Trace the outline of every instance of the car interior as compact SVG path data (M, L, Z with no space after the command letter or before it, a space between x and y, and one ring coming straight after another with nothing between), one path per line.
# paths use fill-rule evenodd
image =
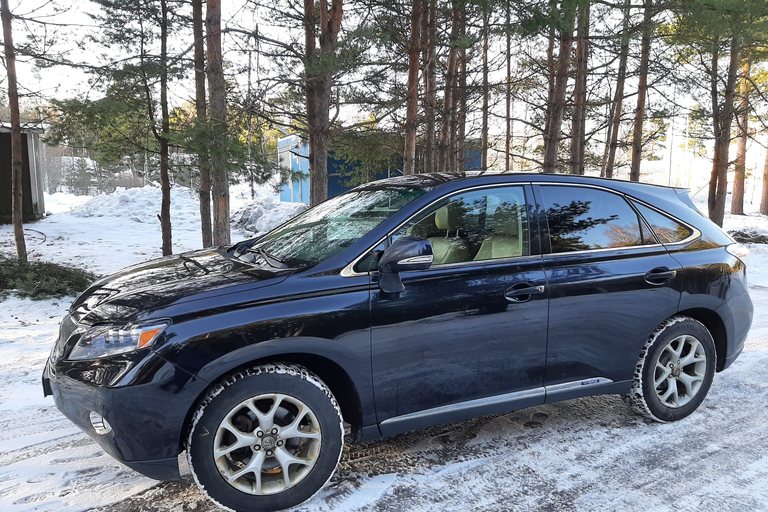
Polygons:
M524 220L524 213L520 202L509 194L501 196L485 195L478 200L468 203L460 197L451 201L414 223L406 230L406 234L428 239L432 245L434 256L433 265L516 257L528 254L528 241L527 224Z

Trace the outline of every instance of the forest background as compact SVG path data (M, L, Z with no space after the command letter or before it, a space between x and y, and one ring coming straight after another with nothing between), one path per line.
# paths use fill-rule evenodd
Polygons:
M328 154L349 164L344 171L351 184L368 181L385 168L403 173L448 172L464 169L583 174L690 187L693 193L708 193L708 216L722 226L728 193L732 213L743 214L745 201L759 201L761 214L768 215L768 4L762 0L556 0L514 2L490 0L243 0L223 3L219 0L2 0L5 75L0 82L0 119L16 133L24 124L41 123L46 129L43 161L47 190L86 194L112 191L117 187L159 183L164 197L160 213L163 254L171 254L170 188L174 184L191 186L199 196L203 246L229 244L229 184L239 181L278 183L299 178L277 164L277 138L296 133L309 144L310 203L314 205L328 197ZM15 216L17 255L26 260L20 213Z

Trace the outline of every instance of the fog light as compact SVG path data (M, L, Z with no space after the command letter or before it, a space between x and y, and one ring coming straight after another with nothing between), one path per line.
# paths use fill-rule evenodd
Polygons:
M94 429L97 434L104 435L112 431L112 427L102 415L95 411L91 411L89 417L92 425Z

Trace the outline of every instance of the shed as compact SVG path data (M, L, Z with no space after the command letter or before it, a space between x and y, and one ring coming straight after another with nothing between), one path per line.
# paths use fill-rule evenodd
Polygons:
M44 216L45 212L44 197L44 185L40 152L41 141L40 136L44 131L40 124L22 124L22 164L23 202L22 209L24 222L36 220ZM0 126L0 223L10 223L12 218L12 169L11 128L10 124L2 122Z

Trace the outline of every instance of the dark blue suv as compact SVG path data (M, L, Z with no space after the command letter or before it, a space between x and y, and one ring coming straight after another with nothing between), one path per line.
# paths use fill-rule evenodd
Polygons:
M365 184L321 204L262 237L217 249L207 249L135 265L99 280L72 304L43 375L44 393L53 395L59 409L114 457L143 474L160 479L178 478L177 455L185 450L196 481L216 503L234 510L277 510L308 499L330 479L345 442L364 442L432 425L589 395L619 393L641 413L657 421L676 421L692 413L706 397L715 373L728 367L740 353L754 312L746 288L746 250L696 210L685 190L594 178L549 175L481 174L407 176Z

